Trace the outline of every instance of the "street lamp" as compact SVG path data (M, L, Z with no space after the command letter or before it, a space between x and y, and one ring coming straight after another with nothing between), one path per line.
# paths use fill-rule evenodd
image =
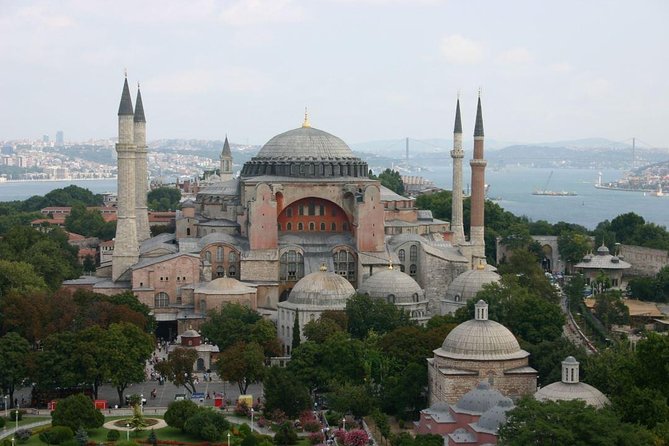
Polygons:
M346 419L344 418L342 420L343 424L343 428L344 432L346 430L345 425Z
M227 446L230 446L230 437L231 435L229 431L227 434Z
M8 404L7 399L8 401L8 395L4 395L4 404L5 414L5 418L8 418Z
M140 413L144 414L143 413L143 407L144 401L143 394L140 394Z
M251 427L252 433L254 430L254 410L255 409L251 408Z
M19 413L20 404L19 406L18 400L16 405L15 412L15 433L18 429L18 425Z
M128 423L126 423L126 427L127 441L129 441L130 424Z

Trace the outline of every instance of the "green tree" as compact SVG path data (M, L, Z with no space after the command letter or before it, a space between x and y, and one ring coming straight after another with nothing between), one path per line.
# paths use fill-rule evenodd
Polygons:
M629 212L618 216L613 219L610 224L610 230L615 233L617 241L621 243L627 243L632 239L635 232L638 228L644 226L646 222L645 222L644 218L632 212Z
M311 402L309 391L306 386L301 383L299 379L295 379L295 376L286 369L277 367L271 367L267 371L263 384L265 399L265 409L267 413L271 413L276 410L281 410L289 417L294 419L303 411L309 409Z
M546 340L536 343L522 342L521 347L530 353L529 360L530 367L536 369L538 373L538 385L544 386L561 380L561 363L566 357L571 356L575 357L583 365L587 358L585 350L581 347L574 344L564 337L559 337L551 340Z
M413 324L407 313L404 312L393 304L378 299L374 299L366 295L356 295L347 301L346 308L346 313L348 317L348 332L355 338L364 339L371 330L381 335L398 327Z
M638 377L639 382L644 383L644 386L654 389L662 393L665 397L669 398L669 381L667 378L669 375L669 337L652 332L647 334L647 338L642 340L637 343L636 352L639 366Z
M623 325L621 324L628 324L630 319L629 310L623 301L621 292L617 290L610 290L612 291L601 292L595 295L595 307L594 312L597 317L608 330L613 324Z
M92 400L83 394L76 394L59 401L52 415L52 426L67 426L76 432L80 427L89 428L96 428L101 427L104 422L104 417L100 411L96 409Z
M262 315L250 308L236 303L224 304L219 310L213 310L208 313L208 320L202 325L201 330L202 335L208 338L223 351L238 342L255 342L262 345L266 356L273 356L280 352L280 345L276 333L276 329L271 322L262 319Z
M567 263L572 265L581 261L585 255L592 247L590 239L586 234L572 231L564 231L558 237L558 248L562 259Z
M327 338L335 333L342 332L342 328L335 322L331 319L326 319L320 318L317 320L308 322L305 326L303 331L307 340L319 343L324 342Z
M145 364L153 352L155 344L154 338L135 325L128 323L119 323L110 325L105 338L104 347L107 351L110 377L112 383L115 387L119 397L119 405L123 405L123 392L131 384L145 381Z
M188 433L202 440L213 442L217 442L223 439L223 433L230 428L230 424L220 412L216 412L207 408L202 408L185 421L183 430Z
M263 348L255 342L248 343L238 342L222 352L216 364L219 375L227 381L236 382L239 388L240 394L246 394L248 388L251 383L259 382L263 377L265 372Z
M613 445L654 445L654 437L650 432L642 428L619 421L612 411L604 409L599 411L579 400L552 402L539 402L530 397L525 397L519 401L518 405L508 413L506 423L499 428L499 443L512 446L533 444L550 445L572 445L576 446Z
M168 358L155 365L155 370L170 381L177 386L184 386L190 393L196 393L195 380L195 376L193 370L194 364L198 357L197 351L193 349L177 347L168 354Z
M177 210L181 197L181 192L179 189L172 187L160 187L150 191L148 194L147 199L149 210L156 211L162 211Z
M190 400L181 400L179 401L174 401L170 403L167 410L164 415L165 422L171 427L183 430L185 421L197 413L200 409L196 403Z
M0 259L0 297L4 296L11 290L15 290L19 292L30 292L38 290L46 290L47 286L43 278L38 275L31 264L25 262L4 260Z
M328 400L332 409L338 412L345 413L350 413L357 417L367 416L373 410L373 400L372 396L365 385L360 384L342 383L333 382L328 386L331 390L327 395Z
M300 345L301 341L301 331L299 321L299 310L296 310L295 314L293 327L292 334L291 350L296 348Z
M380 395L382 409L402 419L414 419L420 409L426 406L425 389L427 385L427 370L423 365L415 362L411 362L404 369L390 377L386 382Z
M14 393L16 386L21 384L28 374L27 364L30 353L30 343L16 333L10 332L0 338L0 370L3 370L0 374L0 388L6 391L9 395L10 403L14 401Z
M65 220L65 227L68 231L89 237L97 237L105 225L105 221L99 210L89 210L82 204L77 204L71 207L70 215L67 216Z
M285 422L279 426L276 433L274 437L274 442L276 445L283 446L292 445L296 443L298 438L297 434L289 422Z
M388 168L379 174L378 178L382 185L386 187L396 193L400 195L404 194L405 188L400 173Z

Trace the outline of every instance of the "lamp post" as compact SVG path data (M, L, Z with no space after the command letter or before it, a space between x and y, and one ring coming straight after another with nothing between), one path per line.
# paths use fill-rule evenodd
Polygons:
M4 395L4 404L5 414L5 418L8 418L8 395Z
M128 423L126 423L126 427L127 441L129 441L130 424Z
M18 429L18 425L19 413L20 404L19 406L18 400L16 405L15 412L15 433Z
M346 420L345 418L344 418L342 419L343 425L343 429L345 432L346 428L345 426Z
M143 394L140 394L140 413L143 414L143 407L144 401Z
M254 430L254 410L255 409L251 408L251 427L252 433Z
M230 437L231 435L229 431L227 434L227 446L230 446Z

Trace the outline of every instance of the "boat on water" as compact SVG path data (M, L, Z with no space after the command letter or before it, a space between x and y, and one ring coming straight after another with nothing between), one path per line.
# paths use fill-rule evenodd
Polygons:
M577 193L573 192L565 191L540 190L539 190L534 190L531 195L550 196L577 196Z
M551 171L543 189L535 189L532 193L532 195L561 197L568 196L577 196L576 192L564 191L560 191L548 190L548 186L552 178L553 171Z

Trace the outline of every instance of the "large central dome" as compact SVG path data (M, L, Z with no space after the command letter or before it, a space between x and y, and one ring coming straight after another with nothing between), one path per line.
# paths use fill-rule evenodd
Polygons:
M254 159L277 159L310 160L357 159L348 146L343 140L331 134L321 130L309 127L302 127L279 134L270 139L261 149Z
M266 175L274 176L310 178L317 177L366 177L368 173L367 163L356 157L346 143L341 139L324 131L305 125L299 128L282 133L270 139L252 159L243 166L241 177L249 177Z

